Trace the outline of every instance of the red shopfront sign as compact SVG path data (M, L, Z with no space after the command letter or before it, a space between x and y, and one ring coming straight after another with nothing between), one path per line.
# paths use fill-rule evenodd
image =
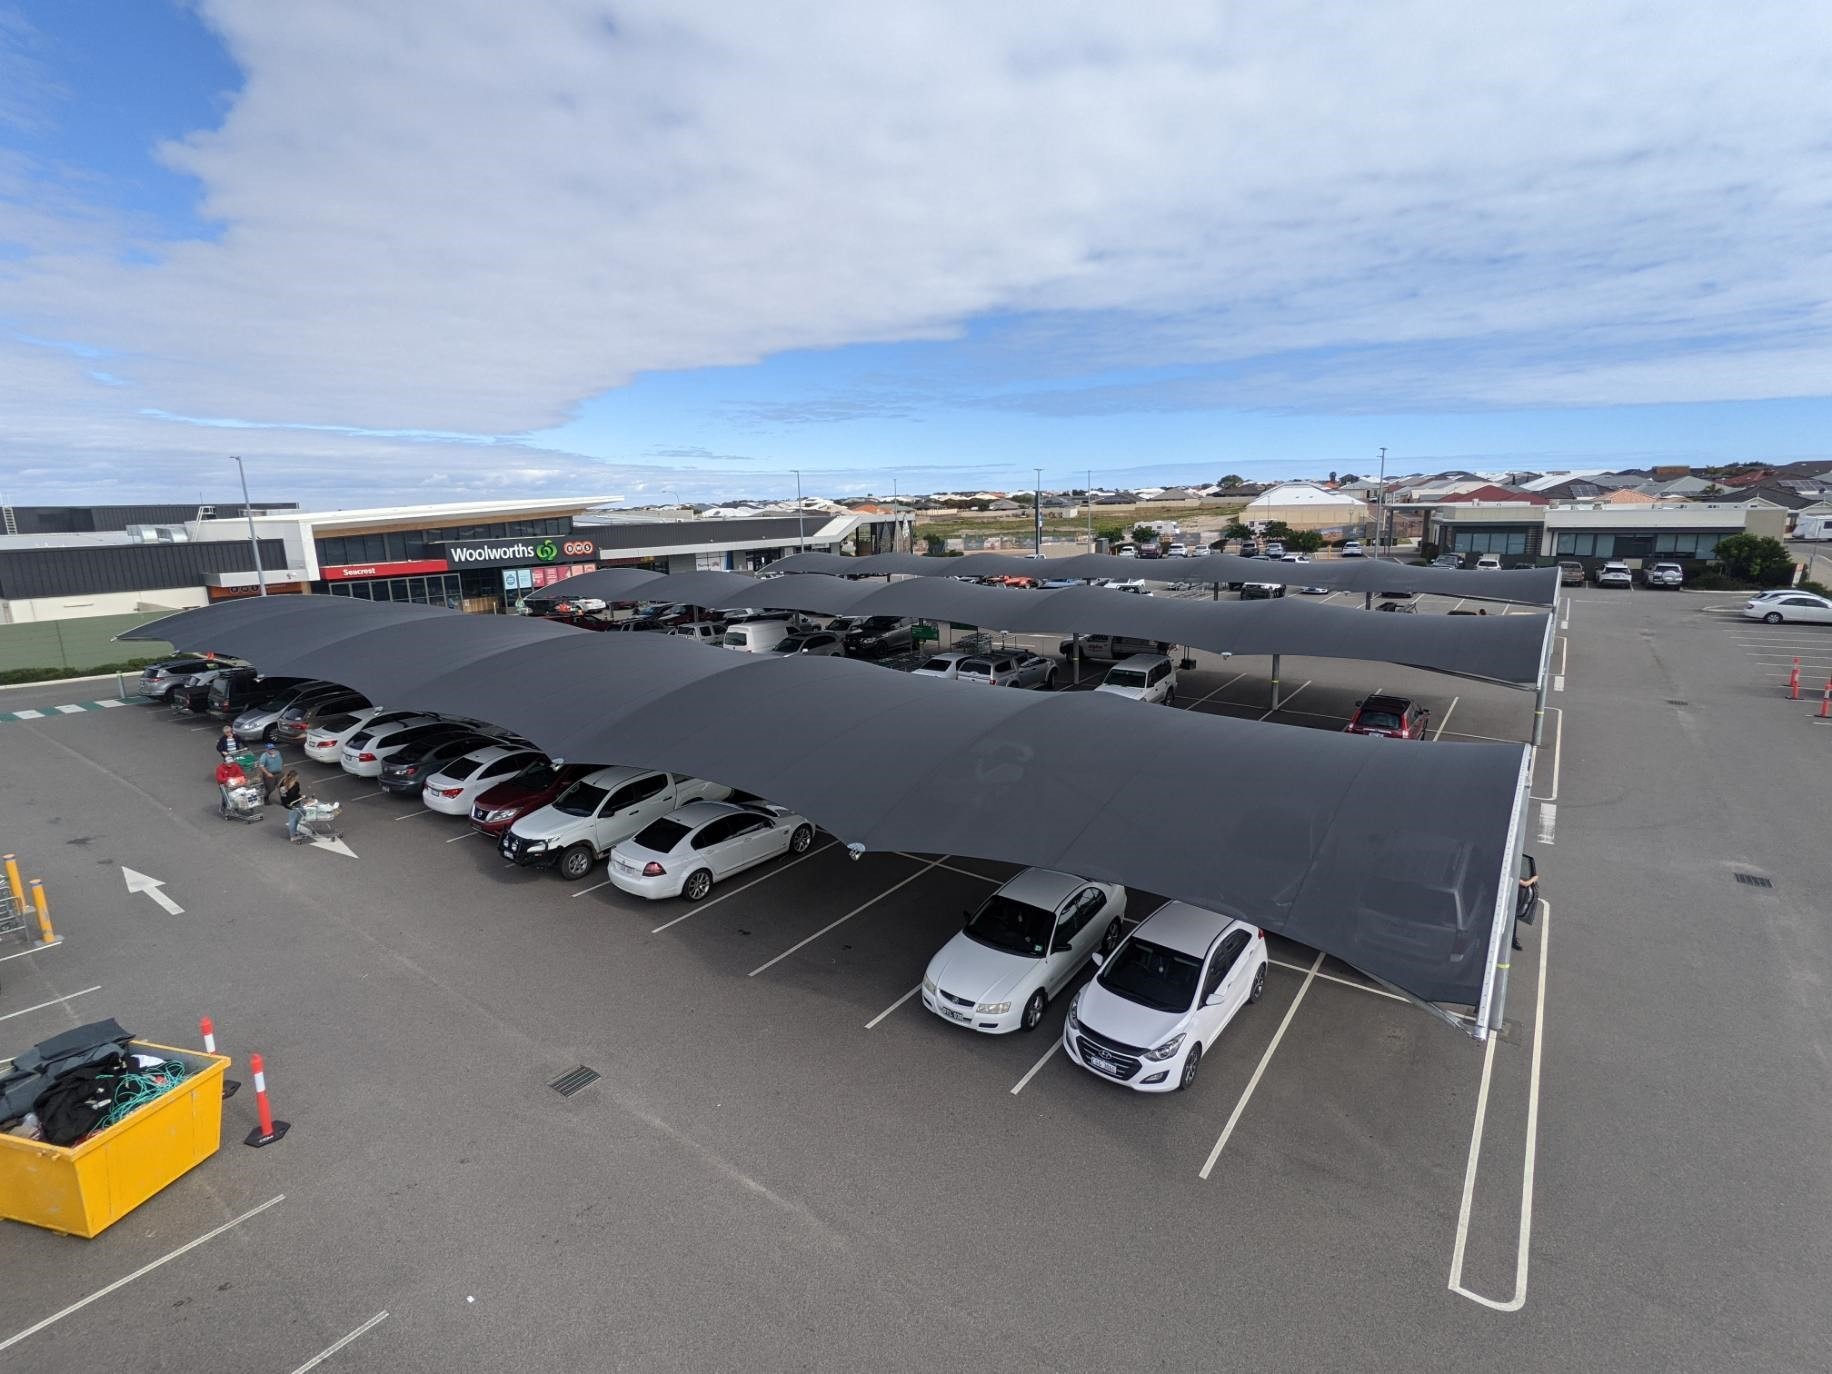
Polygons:
M450 567L445 559L390 562L362 565L323 566L320 574L325 581L339 581L417 575L446 572Z

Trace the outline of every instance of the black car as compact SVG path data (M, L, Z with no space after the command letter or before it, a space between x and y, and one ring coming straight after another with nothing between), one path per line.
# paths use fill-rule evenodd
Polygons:
M401 795L419 795L425 778L439 771L441 765L475 750L502 743L500 739L461 726L442 731L438 726L423 727L427 732L401 748L383 763L379 783L384 790Z
M220 673L209 685L208 708L211 714L228 720L258 702L304 684L310 680L297 677L262 677L252 668L237 668Z
M1241 600L1283 598L1286 594L1286 588L1284 584L1265 582L1250 582L1242 584L1239 595Z
M827 629L841 631L847 655L874 658L909 649L913 646L912 620L891 616L869 616L865 617L840 617L828 624Z
M311 697L286 707L272 728L273 737L280 742L301 743L309 731L330 717L353 712L371 705L366 697L354 691L345 691L339 694Z
M175 714L199 714L207 711L215 682L221 675L219 671L206 670L178 680L168 691L165 699Z

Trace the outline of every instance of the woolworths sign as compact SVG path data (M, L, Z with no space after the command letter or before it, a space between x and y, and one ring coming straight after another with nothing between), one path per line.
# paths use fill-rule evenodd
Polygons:
M496 567L545 564L591 560L597 556L596 544L590 540L543 538L456 541L443 545L447 562L454 567Z

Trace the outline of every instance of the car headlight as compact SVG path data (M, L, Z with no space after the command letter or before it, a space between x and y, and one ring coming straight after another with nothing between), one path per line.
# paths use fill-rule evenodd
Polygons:
M870 645L880 642L880 636L867 636L861 638L859 642L864 645Z
M1008 1001L992 1003L978 1003L975 1008L976 1013L994 1015L1001 1015L1009 1012L1012 1004Z
M922 981L923 990L933 996L938 990L936 982L925 975Z
M507 820L513 819L515 812L513 808L502 808L487 812L486 819L492 823Z
M1070 1005L1068 1010L1065 1028L1069 1034L1078 1034L1082 1028L1077 1012L1079 996Z
M543 840L538 840L530 842L525 851L532 854L545 852L549 846L547 841Z
M1178 1033L1161 1045L1147 1052L1145 1058L1155 1061L1162 1061L1170 1058L1175 1055L1186 1037L1186 1033Z

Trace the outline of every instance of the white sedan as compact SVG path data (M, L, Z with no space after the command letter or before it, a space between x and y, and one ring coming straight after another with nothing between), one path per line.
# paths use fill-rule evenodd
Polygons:
M469 817L475 797L494 785L514 779L536 767L549 764L547 757L538 751L522 746L505 744L482 747L444 764L422 784L422 800L428 808L445 814Z
M1832 624L1832 600L1812 593L1795 590L1782 595L1766 595L1750 600L1741 611L1743 617L1775 624L1793 622Z
M657 900L679 896L689 901L704 900L716 882L785 853L803 854L810 848L815 830L810 822L780 806L761 802L695 801L677 809L611 848L608 869L610 881L622 891Z
M339 763L343 748L351 737L367 726L403 721L415 723L428 723L436 718L407 710L384 711L379 708L368 707L337 715L321 722L307 733L302 745L306 756L322 763L334 765Z
M1126 903L1125 888L1050 870L1026 869L1003 885L968 917L964 927L930 961L921 986L924 1007L948 1022L991 1035L1033 1029L1041 1020L1049 999L1061 993L1094 954L1113 950L1119 942Z

